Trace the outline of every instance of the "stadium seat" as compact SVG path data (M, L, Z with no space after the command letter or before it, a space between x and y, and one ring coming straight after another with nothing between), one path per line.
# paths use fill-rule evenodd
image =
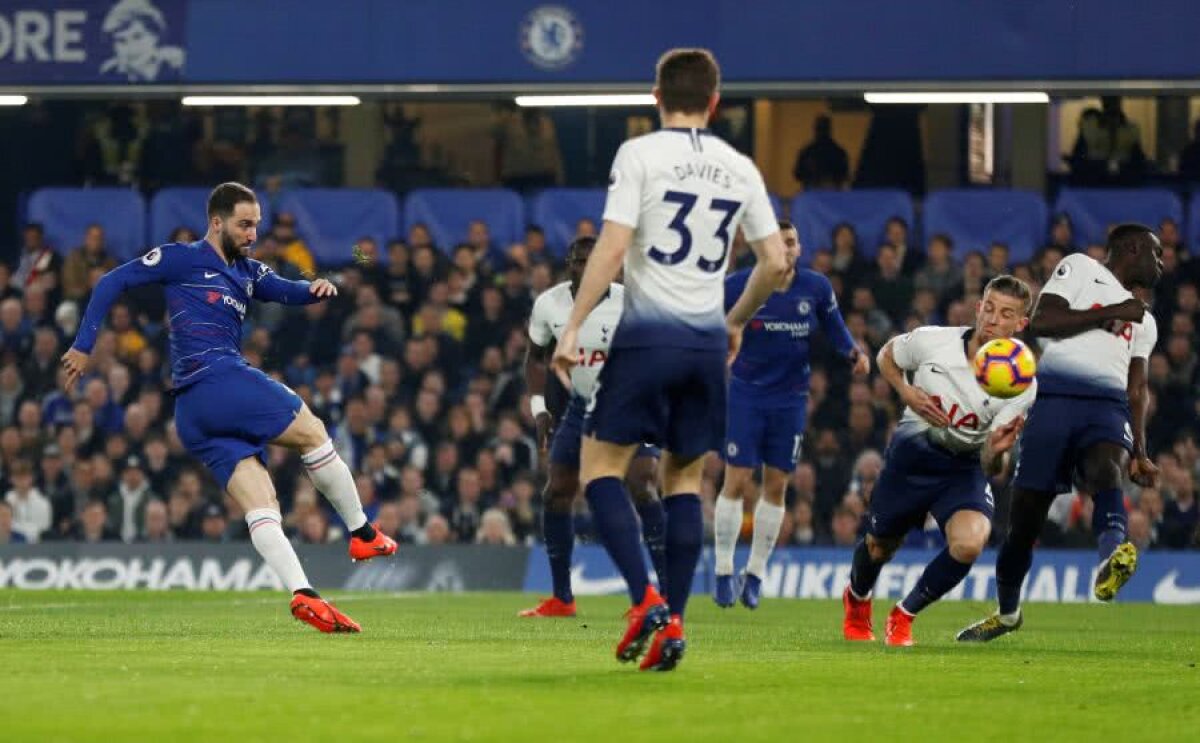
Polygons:
M423 223L428 227L437 246L448 253L458 244L465 240L470 222L479 219L487 223L495 249L505 249L509 244L523 240L525 224L524 207L521 198L515 192L505 189L435 189L416 189L409 194L405 204L405 232L416 223Z
M27 221L40 222L44 226L48 243L59 253L64 255L80 245L87 227L94 223L101 225L105 231L108 250L117 260L125 261L147 250L145 201L137 191L121 188L43 188L34 192L27 203Z
M150 200L149 229L148 239L152 244L166 241L172 232L179 227L188 227L201 236L205 235L207 222L206 207L210 189L202 187L173 187L160 189ZM259 231L261 236L271 226L271 207L269 197L262 193L258 193L259 201L262 213L262 220Z
M1055 213L1066 212L1073 222L1076 242L1082 247L1091 244L1104 244L1109 226L1122 222L1140 222L1156 229L1162 219L1169 217L1181 224L1183 211L1180 200L1173 192L1162 189L1062 189L1055 206Z
M602 188L553 188L542 191L530 200L530 222L539 225L545 232L548 250L554 255L561 258L570 242L574 238L577 223L583 218L592 219L599 227L608 191Z
M914 215L912 200L906 191L887 189L865 189L853 191L819 191L803 192L795 196L791 203L791 220L796 224L806 256L810 257L817 250L830 248L834 226L844 222L850 223L857 230L860 251L864 256L873 257L883 239L886 222L894 215L904 219L913 231Z
M925 201L923 219L926 238L939 233L947 234L954 240L956 256L960 259L970 251L986 251L991 243L1000 242L1008 245L1012 263L1028 261L1041 246L1046 236L1047 224L1047 209L1044 199L1033 192L1003 189L989 190L964 190L935 191Z
M379 244L379 253L382 260L386 255L386 242L395 237L399 219L399 208L395 196L389 191L377 189L328 189L318 188L287 191L276 202L275 213L288 212L295 216L298 233L312 252L318 264L323 267L336 267L346 265L353 261L353 247L360 238L371 237Z

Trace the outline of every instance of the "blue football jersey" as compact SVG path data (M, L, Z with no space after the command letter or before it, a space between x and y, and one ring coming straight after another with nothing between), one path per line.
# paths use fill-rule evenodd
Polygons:
M809 359L811 333L818 327L828 336L839 351L848 358L855 346L838 308L831 284L824 275L798 267L789 289L774 292L746 326L740 351L732 367L731 391L782 400L807 393L810 373ZM745 288L750 273L748 269L731 274L726 280L725 303L727 312L736 302Z
M168 311L172 372L175 388L180 389L231 363L245 363L241 354L242 329L247 307L251 299L297 305L320 301L309 290L310 282L283 279L264 263L246 257L228 265L204 239L190 244L176 243L159 246L105 274L95 288L81 322L73 347L90 354L112 303L126 290L136 286L156 283L164 286Z

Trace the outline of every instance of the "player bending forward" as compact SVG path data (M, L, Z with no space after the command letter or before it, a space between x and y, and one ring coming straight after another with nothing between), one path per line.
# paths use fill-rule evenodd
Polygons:
M1011 276L1003 275L990 280L977 307L975 327L923 327L888 341L877 356L880 372L896 391L907 407L886 451L884 467L870 499L868 531L854 551L850 581L843 594L845 639L855 641L874 641L870 596L883 565L891 559L910 529L921 526L931 512L946 535L947 546L929 563L913 590L891 610L886 623L885 642L892 646L912 646L912 623L917 614L963 581L983 549L990 534L994 503L987 476L1001 472L1037 391L1037 383L1009 401L989 396L976 382L972 363L979 346L993 339L1011 337L1026 327L1032 295L1028 285Z
M574 308L552 360L565 387L569 370L577 364L578 331L624 264L625 298L623 316L612 341L612 353L601 371L587 420L581 455L581 475L597 534L627 584L632 605L626 632L615 649L619 661L630 661L641 656L653 634L654 638L640 669L671 670L685 650L682 620L703 543L704 527L699 495L705 454L720 447L724 432L726 358L737 352L744 326L789 270L764 181L752 162L704 128L718 102L719 69L711 54L703 50L672 50L659 59L655 91L663 129L623 143L613 162L602 230L576 295ZM636 515L622 482L631 460L643 441L663 447L662 479L666 516L666 603L649 583ZM732 236L740 225L759 259L736 306L723 316L723 283Z
M996 574L999 612L959 632L959 641L988 641L1021 627L1020 590L1031 565L1033 549L1056 494L1070 491L1074 480L1093 498L1092 530L1099 544L1100 567L1093 587L1095 597L1109 602L1136 570L1137 550L1126 538L1127 518L1121 486L1126 469L1136 484L1153 487L1159 474L1146 451L1147 360L1157 341L1157 326L1145 303L1134 297L1131 290L1152 288L1162 274L1161 243L1148 227L1127 223L1114 228L1107 239L1107 261L1103 264L1083 254L1068 255L1061 261L1042 290L1030 326L1043 348L1038 374L1040 392L1023 432L1014 480L1009 532L997 555Z
M164 286L168 308L176 427L181 441L190 453L201 460L244 511L253 546L293 594L291 614L323 632L359 632L360 626L322 598L312 588L282 527L280 509L265 465L265 447L270 442L298 452L314 485L330 502L351 531L349 552L354 561L395 554L397 544L367 523L350 470L337 454L323 425L294 392L248 364L239 352L246 309L251 299L295 305L308 304L336 296L336 287L326 280L290 281L277 276L268 266L248 257L262 215L254 192L238 183L224 183L213 189L207 204L208 232L202 241L162 245L104 275L94 290L73 345L61 359L72 386L83 373L111 303L126 289L155 282Z
M846 327L828 279L816 272L801 268L796 263L801 250L796 229L790 222L778 223L791 269L783 282L750 321L739 353L732 367L728 395L724 485L715 506L715 602L724 608L734 605L738 592L734 577L734 551L742 523L742 496L752 488L755 471L762 466L762 490L755 510L751 551L740 593L742 603L752 610L758 607L765 567L776 542L785 511L784 499L788 481L800 454L806 422L810 336L814 325L830 336L839 353L852 361L856 375L869 374L869 357L857 348ZM744 269L729 276L725 283L725 305L730 309L740 296L750 272Z
M540 295L534 303L529 326L530 346L524 367L540 450L545 451L554 429L549 449L549 479L543 495L543 535L552 578L553 596L519 614L524 617L573 617L576 613L570 571L575 538L573 508L579 489L580 450L585 412L596 385L596 379L608 355L611 338L621 319L625 289L616 282L584 321L579 331L578 365L571 370L571 396L565 412L556 429L545 402L547 364L573 306L586 263L595 245L595 237L581 237L571 243L566 256L570 280L559 284ZM652 447L640 448L626 479L640 518L642 533L661 585L665 577L664 558L665 512L655 490L657 450Z

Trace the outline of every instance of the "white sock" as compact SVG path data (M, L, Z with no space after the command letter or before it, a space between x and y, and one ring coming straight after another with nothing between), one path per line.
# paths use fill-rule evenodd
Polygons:
M281 525L281 515L278 511L268 508L250 510L245 517L252 543L267 564L275 571L290 592L294 592L300 589L311 588L293 547L284 534Z
M327 440L324 444L312 451L302 455L301 459L315 488L329 500L350 531L354 531L368 523L360 502L353 476L349 468L337 453L331 440Z
M742 500L727 498L723 493L718 495L714 511L715 574L721 576L733 575L734 567L734 554L736 543L742 527Z
M998 614L1000 620L1003 625L1010 627L1016 624L1020 617L1020 609L1010 614Z
M764 577L766 564L774 548L781 526L785 511L783 506L768 503L764 497L760 497L754 515L754 525L751 552L747 566L748 573L760 578Z

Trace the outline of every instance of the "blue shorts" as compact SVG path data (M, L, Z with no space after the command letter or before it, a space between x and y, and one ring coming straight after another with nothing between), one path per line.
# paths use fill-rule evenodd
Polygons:
M760 402L738 393L736 386L731 385L727 410L727 424L723 456L727 464L739 467L756 468L763 464L790 474L799 459L807 418L807 400L803 397L784 405Z
M286 430L302 407L302 401L294 392L257 369L240 363L212 374L179 392L176 398L175 419L178 434L186 449L208 467L224 489L237 465L244 458L256 456L266 463L266 445Z
M885 464L871 496L867 531L874 536L884 538L904 537L912 528L922 528L928 513L932 513L943 531L952 515L961 509L981 512L991 520L994 513L994 499L981 467L978 453L956 454L931 442L924 431L897 428L885 453Z
M575 470L580 470L581 443L587 403L584 398L575 396L571 399L554 433L550 446L549 459L552 464L563 466ZM658 458L661 454L657 447L644 444L635 452L635 457L649 457Z
M602 441L619 444L652 443L687 461L721 447L724 435L726 396L726 363L724 350L663 347L622 347L613 349L600 372L592 406L585 421L585 431Z
M1040 492L1061 493L1071 491L1073 476L1084 452L1096 443L1111 442L1132 451L1132 434L1129 408L1126 401L1099 397L1077 397L1039 394L1028 412L1020 440L1020 451L1013 482L1014 487Z

